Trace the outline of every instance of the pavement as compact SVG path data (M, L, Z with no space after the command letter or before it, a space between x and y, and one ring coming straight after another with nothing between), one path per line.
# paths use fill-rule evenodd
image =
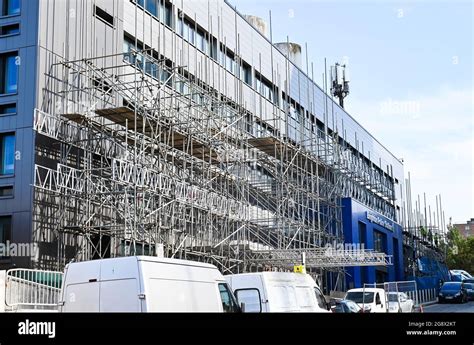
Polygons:
M465 312L474 313L474 301L470 301L470 302L462 304L454 303L446 303L440 304L438 303L430 305L424 306L423 309L425 313L448 313Z

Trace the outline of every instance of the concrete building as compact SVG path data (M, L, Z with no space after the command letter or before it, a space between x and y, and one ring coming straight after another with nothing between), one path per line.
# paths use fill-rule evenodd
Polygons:
M244 17L225 1L103 0L26 1L2 0L0 23L0 146L0 241L38 243L39 250L34 257L2 257L1 267L21 266L60 269L72 259L80 260L140 253L204 260L216 264L224 273L284 267L295 264L302 252L307 253L307 264L328 288L344 289L349 285L402 278L401 233L404 177L402 163L317 85L299 62L298 45L275 44L254 26L258 21ZM322 257L318 250L327 244L360 241L361 226L366 227L366 247L382 254L375 263L368 257L364 264L383 267L389 259L394 265L384 269L367 268L366 274L356 267L346 280L344 266L356 266L354 262Z

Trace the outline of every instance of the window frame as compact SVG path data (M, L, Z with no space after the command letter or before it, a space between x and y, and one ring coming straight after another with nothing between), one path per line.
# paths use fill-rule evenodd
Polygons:
M6 102L4 103L0 103L0 108L10 106L15 108L15 112L3 113L0 112L0 118L2 117L16 115L18 114L17 102Z
M136 5L140 8L146 13L155 18L160 22L169 28L173 29L175 22L175 18L173 9L173 5L171 2L164 0L130 0L130 2ZM148 1L153 1L156 6L156 13L153 13L148 7Z
M0 26L0 38L5 38L13 36L20 35L21 31L20 23L18 22L14 22L16 23L10 23L4 24ZM2 31L4 27L8 27L9 26L18 26L18 32L10 33L6 34L2 34L1 31Z
M8 188L10 187L12 191L11 195L1 195L0 193L0 200L5 199L10 199L14 197L14 185L12 184L7 184L5 185L0 185L0 190L5 189L3 188Z
M108 26L115 29L115 22L116 24L115 16L107 12L107 11L100 7L96 5L94 5L94 9L93 14L94 17ZM107 15L111 17L112 23L110 23L107 19L103 17L103 14ZM98 11L99 9L99 13Z
M217 287L218 289L219 297L221 301L223 308L223 312L226 313L232 313L241 312L240 307L232 291L232 290L227 283L223 282L219 282ZM222 285L228 294L232 305L233 303L234 305L231 311L226 311L224 308L224 299L223 301L222 296L223 290L222 292L220 288Z
M18 50L10 50L12 51L7 51L0 53L0 96L14 95L18 94L19 72L19 68L16 63L16 59L21 56L20 55ZM6 79L8 74L7 69L8 63L7 65L7 60L10 56L15 60L14 65L16 66L16 70L15 77L16 87L15 91L7 92L7 84L8 84Z
M4 4L8 3L9 0L0 0L1 1L0 8L0 18L7 18L19 16L21 15L22 7L22 0L18 0L19 4L18 9L20 10L16 13L10 14L4 14L8 11L5 10L7 6Z
M0 178L12 177L15 173L15 161L16 143L17 145L16 138L16 133L14 132L0 132ZM3 157L3 155L5 151L5 138L11 136L14 138L13 149L13 172L5 173L3 172L5 171L4 162L5 157Z
M13 220L13 216L11 214L8 214L4 215L0 215L0 224L4 225L3 220L5 219L9 219L9 227L8 236L4 236L5 232L2 232L2 237L4 238L0 238L0 243L2 243L6 244L7 241L11 241L12 239ZM0 256L0 261L3 260L7 260L11 258L10 256Z
M318 286L314 286L315 297L317 302L318 306L319 307L327 310L327 303L328 303L322 291ZM321 306L320 303L321 302L324 302L324 306ZM320 302L320 299L317 297L321 297L322 299Z
M263 308L262 307L262 301L261 297L260 290L256 288L244 288L240 289L236 289L234 292L234 295L237 301L239 308L240 306L240 302L238 298L238 292L243 291L249 291L253 290L257 291L259 304L260 310L256 313L262 313Z

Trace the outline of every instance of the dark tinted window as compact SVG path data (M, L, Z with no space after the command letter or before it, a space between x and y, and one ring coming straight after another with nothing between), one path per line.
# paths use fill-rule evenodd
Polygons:
M9 197L13 196L13 186L0 186L0 198L5 197Z
M4 216L0 217L0 243L5 244L6 244L6 242L11 240L11 216ZM0 258L2 258L1 255Z
M3 115L16 114L17 110L16 103L10 103L8 104L0 104L0 116Z
M19 23L15 23L17 24L13 24L5 25L0 27L0 36L5 36L10 35L17 34L20 32L20 28Z
M95 16L103 21L113 27L114 25L114 17L108 13L104 10L97 6L94 7L95 11Z

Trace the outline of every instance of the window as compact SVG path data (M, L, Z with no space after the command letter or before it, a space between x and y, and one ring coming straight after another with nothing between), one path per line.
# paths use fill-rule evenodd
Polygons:
M380 252L385 252L385 235L382 233L378 231L374 231L374 250Z
M195 28L193 24L189 23L185 24L188 26L188 35L187 39L188 41L189 42L194 45L195 43Z
M138 5L144 9L153 16L154 16L160 19L160 21L167 25L167 26L172 27L173 22L172 17L173 19L172 12L172 5L166 1L166 3L162 0L131 0L131 2Z
M0 56L1 70L1 86L0 84L1 89L0 92L4 94L13 93L17 93L17 81L18 75L17 54L15 53L7 53L9 54L4 54Z
M0 243L6 244L7 242L11 240L11 216L1 216L0 219ZM0 258L6 258L1 256L0 256Z
M319 288L316 287L314 288L316 297L318 304L319 307L323 309L327 309L327 304L326 300L324 296Z
M260 94L271 102L277 105L279 104L279 95L278 90L274 87L272 83L259 74L256 73L256 81L255 88L256 86L256 91L260 93Z
M234 65L235 67L234 57L228 52L226 56L226 61L225 66L228 71L232 73L234 73Z
M207 52L207 40L205 37L205 33L199 29L196 32L196 47L200 50L205 53Z
M167 3L166 4L160 3L160 12L161 10L160 20L166 24L167 26L171 27L173 26L172 6L171 4Z
M241 311L232 293L229 289L227 285L228 284L221 283L219 284L218 284L224 312L237 312Z
M11 186L0 186L0 198L11 197L13 196L13 186L9 185Z
M217 61L218 57L218 50L217 39L213 37L211 38L210 51L210 57L216 61Z
M108 13L104 10L97 6L94 6L94 12L95 16L107 24L112 27L114 27L114 17Z
M243 80L246 84L251 85L252 85L252 70L251 66L245 63L244 62L242 66L243 74Z
M145 9L152 14L152 15L157 16L158 12L158 0L146 0L146 4Z
M143 67L143 55L138 53L137 52L137 51L142 50L142 45L139 43L137 43L138 46L135 45L135 41L127 36L125 36L124 39L123 47L124 57L124 61L128 62L132 64L136 64L138 68L142 69Z
M258 289L239 289L235 291L235 292L239 305L244 302L245 306L245 312L254 313L260 313L262 310L261 300L260 293Z
M5 25L0 27L0 37L18 34L20 33L20 30L19 23L15 23L17 24L13 24Z
M0 175L10 175L14 173L14 166L15 144L15 138L14 134L8 133L10 134L0 134Z
M207 40L205 36L205 32L201 29L197 27L194 23L181 15L178 18L178 23L177 30L178 34L182 36L186 40L190 43L196 46L201 52L207 53Z
M18 67L17 60L17 53L16 52L12 53L0 54L0 93L4 94L15 93L17 92Z
M7 104L0 104L0 116L5 115L9 115L16 114L17 112L17 108L16 103L9 103Z
M19 15L20 13L20 0L3 0L2 3L2 16L8 16Z
M177 33L182 36L183 36L184 25L183 20L181 16L179 16L178 19L177 29Z

